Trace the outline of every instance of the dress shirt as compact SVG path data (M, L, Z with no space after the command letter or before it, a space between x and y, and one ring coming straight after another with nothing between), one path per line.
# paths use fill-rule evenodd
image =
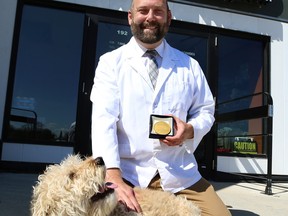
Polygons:
M163 53L164 51L164 43L162 42L155 50L157 51L158 55L155 57L157 62L158 68L161 67ZM143 52L143 62L145 66L147 69L148 71L148 59L149 57L145 55L145 54L147 50L146 48L142 47L139 45Z
M214 100L204 75L197 61L182 52L173 48L165 41L156 49L162 60L156 86L154 90L147 72L143 58L145 50L137 44L136 40L132 37L128 44L101 56L96 71L91 96L93 104L92 119L92 148L94 157L102 156L108 168L120 168L124 178L136 186L147 187L157 170L161 178L161 185L164 190L175 193L196 183L201 177L193 153L203 137L210 129L214 121ZM184 141L183 145L170 147L156 139L149 139L149 120L150 114L171 114L194 126L194 138Z

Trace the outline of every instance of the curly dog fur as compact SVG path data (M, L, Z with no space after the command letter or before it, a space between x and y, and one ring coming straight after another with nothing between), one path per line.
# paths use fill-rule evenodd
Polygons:
M199 216L200 212L199 208L189 201L182 197L179 197L167 192L158 191L147 189L134 188L137 199L143 211L142 214L126 210L124 206L118 202L113 188L112 184L105 183L105 176L106 170L105 165L101 157L94 159L91 157L82 160L78 154L69 156L59 164L48 166L44 174L40 175L36 184L33 190L33 194L31 204L31 210L32 216L109 216L135 216L139 215L148 216Z

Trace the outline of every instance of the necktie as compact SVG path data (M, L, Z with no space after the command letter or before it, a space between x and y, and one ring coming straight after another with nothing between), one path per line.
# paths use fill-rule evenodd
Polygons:
M158 75L158 65L156 59L156 57L158 54L156 50L148 50L146 51L146 55L149 59L148 64L148 73L152 84L154 89L155 89L156 84Z

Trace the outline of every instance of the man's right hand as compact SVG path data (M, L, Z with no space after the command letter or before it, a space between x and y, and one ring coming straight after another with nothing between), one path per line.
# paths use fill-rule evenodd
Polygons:
M106 180L107 182L111 182L117 185L117 186L115 189L118 201L119 202L126 206L128 212L129 211L134 211L139 213L142 212L141 208L135 196L135 194L133 188L128 185L123 181L120 169L116 168L108 168L106 172Z

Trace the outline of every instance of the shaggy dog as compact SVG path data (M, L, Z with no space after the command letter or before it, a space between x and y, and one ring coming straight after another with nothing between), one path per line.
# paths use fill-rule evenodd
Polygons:
M79 155L69 156L59 164L48 166L44 174L40 175L37 183L33 190L33 195L31 203L31 211L33 216L97 216L135 216L139 215L150 216L200 216L200 210L191 202L182 197L179 197L167 192L146 189L134 188L137 199L142 209L142 214L131 211L127 211L124 205L119 203L114 192L115 185L111 183L105 183L105 176L106 170L104 162L101 157L94 159L91 157L82 160Z

